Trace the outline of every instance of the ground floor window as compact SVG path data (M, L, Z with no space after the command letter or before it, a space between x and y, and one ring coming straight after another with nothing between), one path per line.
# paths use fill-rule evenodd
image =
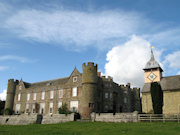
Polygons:
M36 113L36 104L34 102L32 105L32 112L33 114Z
M45 112L45 103L40 103L40 114L44 114Z
M59 101L58 104L58 108L61 108L62 106L62 101Z
M16 104L16 108L15 113L18 114L20 113L20 110L21 104Z
M53 102L50 102L49 107L49 113L52 114L53 112Z
M28 113L29 113L29 103L27 103L26 105L26 109L25 112Z
M78 101L70 101L70 110L73 112L78 112Z

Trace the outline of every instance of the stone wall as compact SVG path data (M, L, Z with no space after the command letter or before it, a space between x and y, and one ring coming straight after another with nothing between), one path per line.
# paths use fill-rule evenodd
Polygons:
M20 125L35 124L37 121L37 114L33 114L29 115L24 114L22 115L12 115L0 116L0 125ZM58 114L48 115L44 115L42 116L42 120L41 124L49 124L58 123L65 122L74 121L74 113L72 113L67 115L63 114Z
M136 111L132 113L115 113L115 115L112 113L99 113L101 114L97 113L91 113L91 121L104 122L137 122L138 120L138 112Z

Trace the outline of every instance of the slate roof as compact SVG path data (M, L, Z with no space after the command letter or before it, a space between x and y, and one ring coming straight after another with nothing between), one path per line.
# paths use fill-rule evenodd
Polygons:
M168 91L170 90L171 91L179 90L180 92L180 75L176 75L178 76L173 76L163 77L159 83L160 83L163 91L169 90ZM151 83L145 83L141 92L143 93L150 92Z
M42 81L43 82L30 83L24 82L25 87L28 88L40 87L50 85L52 85L57 84L55 85L60 84L64 84L68 81L69 77L66 77L57 79Z
M146 64L145 68L143 69L148 69L159 68L163 71L159 64L158 63L155 59L153 53L152 49L151 52L151 58Z

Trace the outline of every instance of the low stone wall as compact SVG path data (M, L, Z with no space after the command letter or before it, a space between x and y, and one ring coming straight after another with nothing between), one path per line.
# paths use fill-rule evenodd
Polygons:
M138 112L136 111L132 113L115 113L115 115L112 113L91 113L91 121L106 122L138 122Z
M26 114L23 114L19 115L10 115L0 116L0 125L22 125L33 124L37 123L37 119L39 114L29 114L31 115ZM43 115L42 117L42 121L38 122L38 124L48 124L59 123L63 122L74 121L74 113L66 115L64 114L59 114L47 115Z
M59 114L47 115L43 115L42 124L49 124L60 123L65 122L74 121L74 113L69 114L65 115L67 114Z
M22 115L10 115L0 116L0 124L3 125L24 125L36 123L37 117L37 115L35 114L30 115L24 114Z

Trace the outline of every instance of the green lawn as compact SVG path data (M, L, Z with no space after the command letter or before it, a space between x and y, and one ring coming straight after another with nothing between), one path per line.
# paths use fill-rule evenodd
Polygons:
M50 135L54 134L65 135L122 135L120 134L127 135L180 135L180 123L171 122L161 123L111 123L91 122L70 122L66 123L53 124L41 125L37 124L27 125L0 125L0 135L7 135L5 134L12 135L16 135L14 134L21 135L26 135L30 134L37 135L43 134L44 135Z

